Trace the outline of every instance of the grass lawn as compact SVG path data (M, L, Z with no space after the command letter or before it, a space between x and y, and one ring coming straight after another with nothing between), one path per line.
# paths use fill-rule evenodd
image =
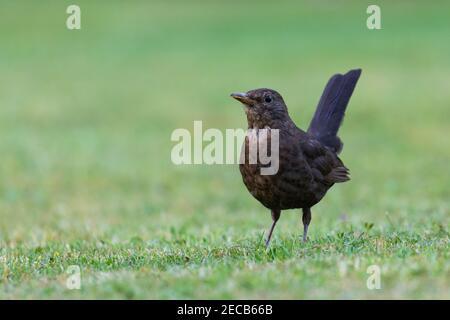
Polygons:
M355 1L345 4L290 1L281 3L222 1L130 2L76 1L82 12L82 30L69 32L65 26L67 2L10 1L1 5L0 40L0 298L83 298L322 298L427 298L450 299L449 213L450 209L450 42L449 3L381 2L382 30L366 29L366 4ZM307 127L326 81L334 73L357 67L364 69L340 133L345 146L341 157L352 173L351 182L334 186L321 203L313 207L309 243L303 244L300 210L283 212L268 252L261 240L271 221L269 212L250 196L243 184L237 165L208 165L175 166L170 159L172 131L177 128L193 129L193 120L202 120L204 128L247 128L244 112L228 93L269 86L282 93L298 126ZM73 264L81 268L81 290L68 290L66 269ZM370 265L378 265L381 271L381 290L369 290L366 285Z

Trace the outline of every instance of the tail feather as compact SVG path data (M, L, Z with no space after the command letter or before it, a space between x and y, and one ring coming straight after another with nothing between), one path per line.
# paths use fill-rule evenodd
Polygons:
M317 107L316 111L308 129L308 132L314 136L323 144L338 153L342 150L343 145L337 134L339 128L344 117L346 108L361 73L361 69L354 69L343 75L341 74L336 74L330 78L324 90Z
M336 183L341 183L350 180L349 173L348 169L346 167L342 166L341 167L337 167L332 170L326 177L326 178L329 182Z

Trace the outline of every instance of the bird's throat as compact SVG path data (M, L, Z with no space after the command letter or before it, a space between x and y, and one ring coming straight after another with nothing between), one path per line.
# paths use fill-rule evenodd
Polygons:
M255 112L247 107L245 110L247 118L248 125L248 129L262 129L266 128L279 129L286 127L286 125L292 121L288 115L278 114L280 115L274 116L273 114L259 113Z

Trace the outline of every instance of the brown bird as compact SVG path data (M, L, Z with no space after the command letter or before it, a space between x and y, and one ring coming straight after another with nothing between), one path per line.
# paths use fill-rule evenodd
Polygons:
M278 129L279 138L278 161L278 171L272 175L261 175L261 168L268 166L261 164L259 157L256 162L249 162L249 143L250 137L248 133L244 143L245 162L240 164L240 171L245 185L251 194L266 207L271 210L272 224L269 230L265 246L269 246L273 231L282 210L301 208L303 213L302 219L304 227L303 241L307 240L308 227L311 220L311 207L318 203L335 183L341 183L349 180L349 172L338 156L344 145L336 134L342 122L346 108L361 73L360 68L344 74L337 74L331 77L324 90L312 120L306 132L298 128L290 117L285 103L281 95L276 91L264 88L252 90L245 93L234 93L230 95L244 105L249 129ZM266 140L269 146L271 142L269 134Z

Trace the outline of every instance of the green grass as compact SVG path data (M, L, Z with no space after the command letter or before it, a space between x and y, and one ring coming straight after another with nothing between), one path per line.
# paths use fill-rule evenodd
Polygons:
M365 26L366 4L354 1L346 4L239 2L181 1L174 3L136 1L132 3L79 1L82 11L82 31L67 31L65 9L70 3L16 1L2 4L0 70L0 298L374 298L450 298L449 210L450 114L450 57L448 3L426 6L420 2L404 3L381 2L383 30L369 31ZM314 207L308 243L301 243L301 218L298 210L283 213L269 251L264 250L262 238L270 223L270 213L247 193L236 166L175 166L170 162L171 132L176 128L192 129L194 120L203 120L204 127L245 128L246 122L242 109L228 97L230 92L265 86L281 91L297 124L306 128L329 75L356 67L363 67L363 74L351 102L341 133L345 146L341 157L353 174L351 182L334 186L322 202ZM69 265L81 266L82 290L68 290L65 285ZM367 267L376 263L381 269L381 290L367 290Z

